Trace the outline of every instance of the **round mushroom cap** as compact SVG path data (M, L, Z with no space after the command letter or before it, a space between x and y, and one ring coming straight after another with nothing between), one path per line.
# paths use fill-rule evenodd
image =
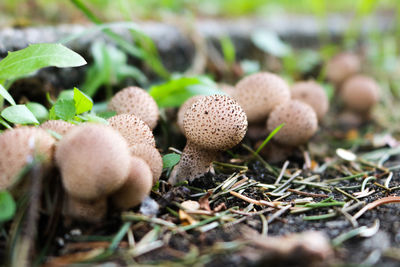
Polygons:
M24 167L33 160L33 157L38 156L45 162L49 162L52 158L53 154L55 139L48 133L42 129L34 127L22 127L18 128L7 130L0 135L0 190L7 188L13 184L14 180Z
M153 185L158 181L161 175L163 166L163 163L161 155L158 150L154 147L150 145L146 144L137 144L129 148L130 149L131 155L141 158L148 164L152 172L153 180Z
M201 98L205 96L200 95L196 95L187 99L181 106L177 114L177 124L181 132L184 133L183 121L185 113L186 113L187 109L191 107L193 103L194 103Z
M112 196L112 202L118 209L125 210L138 205L148 196L151 190L153 182L152 173L150 168L148 164L142 159L132 155L130 165L130 172L127 180L123 186L116 192Z
M276 107L271 113L267 122L267 129L270 133L277 127L283 123L284 125L279 132L274 135L274 140L281 144L291 146L298 146L307 142L315 133L317 131L318 125L317 117L315 112L309 105L297 100L292 100Z
M245 77L238 82L232 96L240 105L246 113L249 123L253 123L265 121L269 114L275 106L290 100L290 90L288 85L282 78L275 74L267 72L262 72L254 74Z
M67 196L66 209L65 214L75 219L92 223L97 223L104 219L107 213L107 198L98 199L94 200L87 201L74 198L70 196Z
M363 75L357 75L352 77L345 81L342 88L341 92L341 96L347 108L354 111L361 113L365 113L369 111L379 100L379 94L380 88L376 81L370 77Z
M291 89L292 99L296 99L308 104L313 108L317 115L318 120L321 121L327 112L329 108L329 103L327 95L323 87L314 81L310 80L311 81L303 81L297 82L293 85Z
M224 83L219 83L217 86L226 94L230 96L232 96L235 90L235 87L231 85Z
M212 95L210 96L204 96L193 104L186 112L184 118L184 130L187 140L205 149L216 150L226 150L236 145L242 140L246 133L247 127L247 120L245 112L233 98L225 95Z
M102 198L117 190L123 185L127 178L129 172L130 154L127 142L116 130L106 125L90 123L86 123L72 128L59 142L56 148L56 160L61 172L63 185L68 194L75 198L83 200L92 200Z
M338 85L345 81L349 77L359 72L361 67L361 63L360 60L356 54L348 52L344 52L336 55L327 62L326 69L326 76L328 80L337 85Z
M143 120L151 129L154 129L157 123L159 116L159 112L158 107L154 99L144 90L138 87L131 86L126 88L125 88L113 96L108 105L109 109L117 112L117 114L131 114L136 116Z
M73 127L74 127L74 125L65 121L61 120L49 120L40 125L40 128L53 131L63 136L64 135Z
M109 125L120 133L127 141L130 147L136 144L143 143L150 145L155 147L155 140L152 132L148 125L142 120L140 118L130 114L123 114L117 115L112 117L108 119Z

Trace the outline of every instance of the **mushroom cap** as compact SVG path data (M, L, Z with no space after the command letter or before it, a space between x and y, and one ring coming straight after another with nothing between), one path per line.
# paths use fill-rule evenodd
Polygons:
M184 116L186 112L192 105L194 103L198 100L204 96L202 95L196 95L187 99L181 106L177 114L177 124L181 132L184 133L184 129L183 124Z
M347 108L354 111L361 113L365 113L369 111L379 100L379 94L380 88L376 81L370 77L363 75L356 75L351 77L344 83L340 94Z
M318 125L317 117L315 112L309 105L297 100L292 100L276 107L271 113L267 122L267 130L270 132L284 122L284 125L279 132L274 135L274 140L281 144L291 146L297 146L306 143L315 133L317 131Z
M327 112L329 108L329 103L327 95L324 89L321 85L314 81L310 80L311 81L303 81L297 82L292 86L291 91L292 99L296 99L308 104L313 108L317 115L318 120L321 121Z
M61 120L49 120L40 125L40 128L53 131L63 136L64 135L73 127L74 127L74 125L65 121Z
M127 181L125 183L119 190L112 195L112 201L115 206L119 209L124 210L136 206L142 202L146 196L148 196L151 190L153 182L152 173L150 168L148 164L142 159L132 155L130 165L130 170Z
M59 142L56 148L56 160L61 172L63 185L68 194L75 198L83 200L92 200L102 198L119 189L126 180L129 172L130 154L127 142L116 130L106 125L90 123L86 123L75 127L68 132Z
M86 201L74 198L70 196L67 196L65 215L69 216L75 219L92 223L96 223L104 219L107 213L107 198L103 198L89 201Z
M0 135L0 190L4 189L12 185L16 177L27 164L32 161L33 157L36 155L41 156L45 162L52 160L55 140L49 133L42 129L34 127L21 127L19 128L11 129L7 130Z
M131 86L123 89L113 96L108 105L109 109L117 112L117 114L131 114L136 116L143 120L151 129L154 129L157 123L159 116L159 112L158 107L154 99L144 90L138 87Z
M288 85L282 78L275 74L267 72L262 72L254 74L245 77L238 82L232 96L240 105L246 113L249 123L253 123L265 121L269 114L275 106L290 100L290 90Z
M225 95L212 95L210 96L204 96L193 104L186 112L184 118L184 131L187 139L197 145L205 149L216 150L226 150L236 145L242 140L246 133L247 127L247 120L245 112L233 98Z
M328 80L337 85L338 85L345 81L349 77L359 72L361 67L361 63L360 60L356 54L349 52L343 52L336 55L327 62L326 67L326 76Z
M235 90L235 87L229 84L225 83L218 83L218 85L217 86L226 94L230 96L232 96Z
M159 179L161 175L163 166L163 163L161 155L158 150L154 147L150 145L146 144L137 144L130 147L130 148L131 155L141 158L148 164L152 172L153 180L153 184L155 184Z
M155 140L152 132L148 125L142 120L138 117L130 114L123 114L117 115L112 117L108 119L109 125L120 133L127 141L130 147L136 144L143 143L148 144L155 147Z

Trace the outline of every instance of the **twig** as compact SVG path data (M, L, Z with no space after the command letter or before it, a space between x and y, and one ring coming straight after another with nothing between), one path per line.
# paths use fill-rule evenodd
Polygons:
M294 189L289 188L288 190L287 188L287 191L300 195L308 196L313 197L327 197L329 196L325 194L321 194L305 192Z
M353 217L354 219L358 219L361 216L368 210L370 210L378 206L385 204L391 203L395 203L400 202L400 197L396 196L388 196L390 197L385 197L377 200L373 202L368 204L356 213Z

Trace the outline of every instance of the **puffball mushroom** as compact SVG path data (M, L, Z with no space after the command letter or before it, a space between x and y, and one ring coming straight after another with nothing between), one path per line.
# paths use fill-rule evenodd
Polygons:
M318 120L315 112L309 105L297 100L292 100L276 107L271 113L267 122L267 129L270 133L277 127L283 123L284 125L279 132L274 135L274 140L283 145L292 146L298 146L307 142L315 133L318 127Z
M92 223L96 223L104 219L107 213L107 198L98 199L92 200L86 201L88 200L83 200L77 199L67 195L67 198L65 210L64 214L75 219Z
M109 109L117 112L117 114L131 114L136 116L141 119L153 130L157 124L159 116L159 112L158 107L154 99L144 90L138 87L131 86L126 88L125 88L113 96L108 105Z
M329 103L327 95L323 87L314 81L310 80L311 81L303 81L297 82L292 85L291 91L292 99L296 99L308 104L313 108L317 115L318 120L321 121L327 112L329 108Z
M181 155L181 160L174 168L171 174L169 181L174 184L185 179L192 180L210 170L212 162L220 151L228 149L236 145L242 140L246 133L247 127L247 121L246 114L237 102L231 97L224 95L213 95L202 97L197 101L186 111L183 122L185 135L187 139L187 143Z
M125 183L118 191L113 194L111 198L113 203L118 209L125 210L138 205L143 201L145 197L149 195L153 184L152 172L148 164L142 159L138 157L132 156L130 160L130 170L127 181Z
M74 127L74 125L65 121L61 120L49 120L40 125L40 128L53 131L63 136L64 135L73 127Z
M148 164L152 172L153 181L153 185L158 181L161 175L163 166L163 163L161 155L158 150L154 147L150 145L142 143L143 144L137 144L130 147L131 156L132 155L141 158Z
M327 79L336 85L339 85L345 81L349 77L359 72L361 67L361 63L359 58L356 54L349 52L343 52L336 55L327 62L326 67L326 75Z
M378 84L373 78L363 75L355 75L344 82L340 95L344 102L347 108L353 111L360 113L368 113L371 109L379 100L379 93L380 89Z
M88 201L103 198L119 189L125 182L128 176L130 161L130 154L127 142L118 132L109 126L91 123L87 123L75 127L68 132L59 142L56 148L56 162L60 169L62 177L62 182L65 189L69 195L75 198Z
M0 135L0 190L7 188L12 185L16 177L28 163L32 161L34 156L40 156L44 162L48 162L52 159L55 140L49 133L42 129L34 127L21 127L19 128L11 129L7 130Z
M260 122L264 122L274 107L282 103L284 103L290 100L290 90L288 85L282 78L275 74L267 72L262 72L246 76L237 83L231 96L237 101L246 113L249 124Z
M181 106L178 111L177 116L177 124L182 134L183 132L184 134L184 129L183 124L184 116L186 112L193 104L194 103L201 98L205 96L201 95L196 95L187 99Z
M110 118L108 120L110 126L118 131L127 141L130 147L136 144L143 143L150 145L155 147L155 140L152 132L148 125L142 120L138 117L130 114L120 114L122 115L117 115Z

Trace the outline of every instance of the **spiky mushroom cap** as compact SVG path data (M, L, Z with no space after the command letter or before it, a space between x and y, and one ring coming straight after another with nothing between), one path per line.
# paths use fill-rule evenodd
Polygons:
M73 127L74 127L74 125L65 121L61 120L49 120L40 125L40 128L53 131L63 136L64 135Z
M49 133L42 129L34 127L21 127L19 128L7 130L0 135L0 190L7 188L12 185L16 177L28 163L32 161L34 156L39 156L44 162L48 162L52 159L55 140Z
M303 81L297 82L293 84L291 89L292 99L299 100L309 105L313 108L317 115L318 120L321 121L327 112L329 108L329 103L327 95L323 87L319 84L312 80L307 81Z
M108 105L109 109L117 112L117 114L131 114L136 116L143 120L151 129L154 129L157 123L159 116L159 112L158 107L154 99L144 90L138 87L130 86L118 92L110 101Z
M282 78L275 74L267 72L262 72L254 74L245 77L238 82L235 87L236 87L232 94L232 96L240 105L246 113L249 124L265 121L268 116L274 107L290 100L290 90L288 85Z
M143 144L137 144L130 147L130 151L132 155L140 158L144 160L149 166L152 172L153 180L153 185L158 181L161 175L163 166L163 163L161 155L158 150L154 147L150 145L142 143Z
M110 118L108 120L110 126L118 131L127 141L130 147L136 144L143 143L150 145L155 147L155 140L152 132L148 125L142 120L138 117L130 114L120 114L122 115L117 115Z
M290 146L298 146L307 142L315 133L318 127L318 120L315 112L309 105L297 100L292 100L276 107L271 113L267 122L267 129L270 133L277 127L283 123L284 125L277 134L275 134L273 138L279 143Z
M56 152L56 160L61 172L63 185L68 194L75 198L83 200L91 200L103 198L108 195L117 190L125 183L129 172L130 154L127 142L117 131L110 127L102 124L87 123L75 127L68 132L57 145Z
M361 67L361 63L360 60L356 54L349 52L343 52L336 55L327 62L326 67L326 73L327 79L336 85L339 85L345 81L349 77L359 72Z

